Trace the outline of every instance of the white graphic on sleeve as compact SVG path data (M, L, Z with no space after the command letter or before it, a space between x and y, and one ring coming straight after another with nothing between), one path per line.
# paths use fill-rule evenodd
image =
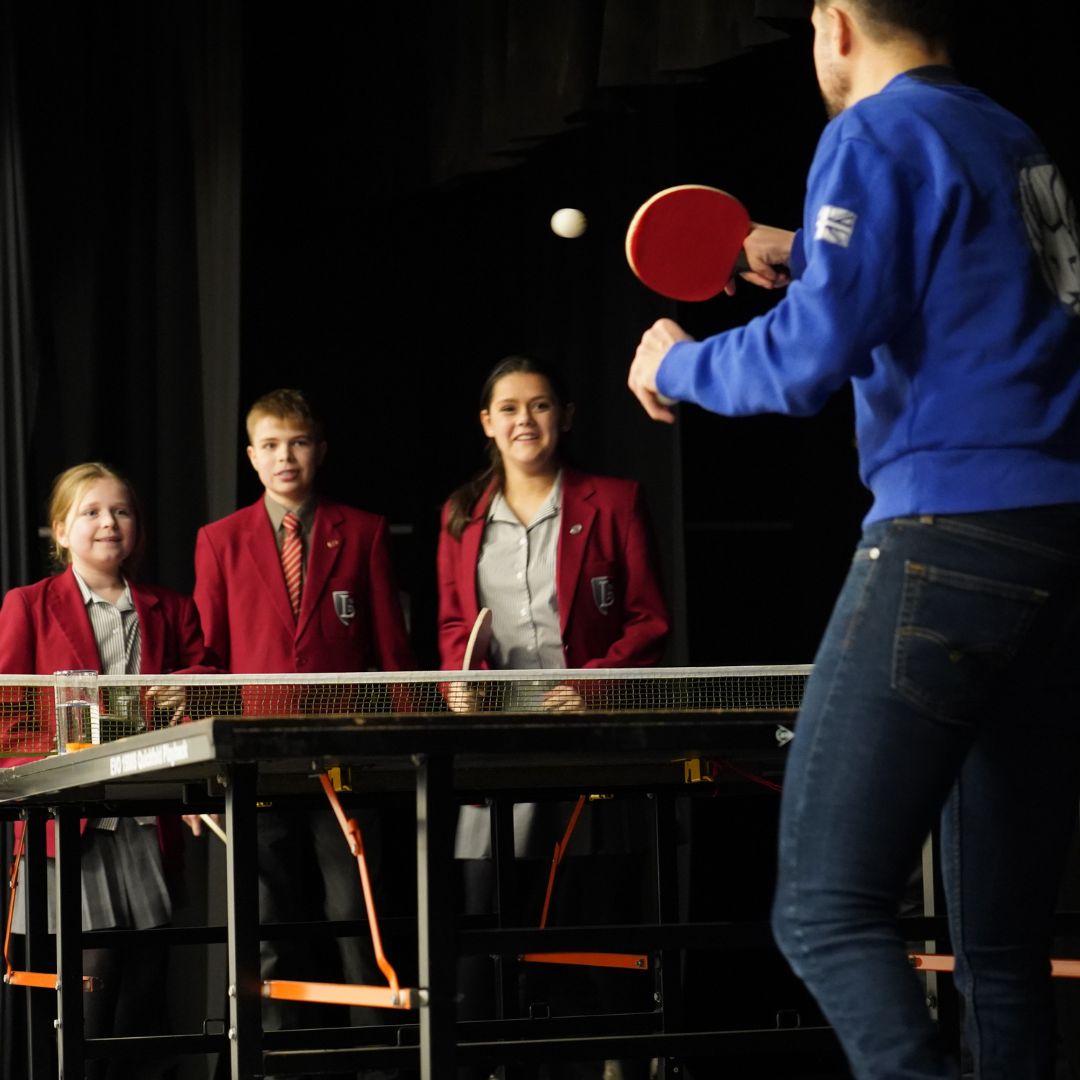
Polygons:
M1057 166L1050 162L1043 161L1020 170L1019 192L1025 227L1044 279L1052 294L1075 315L1080 315L1080 248L1075 205Z
M858 215L850 210L829 205L823 205L817 215L814 239L823 241L843 247L848 247L853 234Z

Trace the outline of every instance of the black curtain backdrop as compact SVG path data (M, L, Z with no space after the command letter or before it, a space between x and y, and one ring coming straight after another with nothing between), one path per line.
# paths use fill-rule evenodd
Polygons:
M107 5L17 4L11 8L32 244L27 284L32 286L41 351L36 421L24 438L31 460L28 477L34 525L44 524L43 504L53 475L78 460L101 459L129 474L141 496L149 541L145 576L190 588L193 528L207 516L208 493L204 431L203 352L220 368L237 370L238 350L223 356L210 339L222 328L200 310L200 272L220 307L234 263L227 252L228 180L211 188L215 160L206 148L224 112L206 89L214 53L208 46L205 13L234 10L206 5L151 5L125 2ZM46 569L38 556L28 574L38 578ZM239 62L239 41L232 41L232 62ZM206 381L207 393L224 393L213 381ZM193 117L192 101L200 103L202 114Z
M713 536L740 566L745 535L849 541L863 498L846 480L852 451L844 403L818 421L730 423L687 410L679 433L658 431L638 414L623 390L623 371L640 329L659 313L675 313L699 333L741 321L770 300L749 295L681 311L645 294L622 265L620 235L635 205L659 186L693 179L736 189L758 219L797 222L804 174L822 121L809 61L804 1L546 4L511 2L388 5L375 11L332 2L286 16L263 5L5 4L7 65L4 101L4 437L5 585L43 572L36 531L50 478L72 461L101 456L131 473L148 507L152 577L188 586L193 530L254 493L237 421L248 399L274 384L302 384L325 403L333 444L325 478L336 494L383 511L414 532L402 555L422 654L432 509L478 460L474 394L482 374L503 351L528 348L563 361L575 377L580 413L575 450L586 467L643 474L655 504L672 590L680 596L683 521L690 535ZM1018 33L1009 8L993 0L966 24L957 52L962 72L1031 120L1074 180L1078 171L1070 108L1077 100L1075 13L1063 0L1028 12ZM833 584L798 556L783 572L757 631L738 637L763 660L807 656ZM591 222L581 241L554 239L545 222L558 205L581 205ZM722 636L690 634L675 654L727 658ZM689 568L696 584L723 575L724 557ZM816 521L817 508L835 498L839 511ZM731 599L708 612L713 625L734 605ZM734 451L740 469L715 468Z
M29 260L32 245L27 206L27 184L24 170L23 141L10 12L5 5L0 8L0 450L5 465L0 480L0 591L25 581L30 571L33 521L28 515L28 437L33 425L38 373Z
M36 531L50 478L73 461L100 456L131 473L147 506L151 556L144 574L187 588L194 530L256 494L237 420L253 396L277 384L302 385L324 404L332 445L323 480L332 494L389 514L398 527L400 568L422 662L434 663L432 554L437 505L480 461L474 396L483 374L504 351L529 349L565 363L579 402L574 451L584 467L641 476L648 487L680 629L670 659L722 663L809 658L866 502L854 479L849 410L843 399L815 420L730 422L688 409L675 433L648 423L624 390L624 372L640 330L659 314L674 314L699 334L737 323L771 302L762 294L680 308L647 295L622 264L622 230L640 200L666 184L702 180L739 192L758 220L797 222L805 173L823 120L810 64L805 0L570 3L466 2L365 7L327 2L300 13L258 4L6 4L16 83L4 104L23 140L22 272L6 260L5 297L35 298L25 340L39 342L40 389L32 391L33 364L5 365L4 435L25 451L6 455L4 494L28 506L29 519L6 518L28 555L7 583L44 572ZM1062 2L1027 13L1024 34L1012 33L1011 10L994 0L966 25L958 53L962 71L1033 122L1074 177L1076 152L1063 103L1075 103L1077 75L1069 60L1075 14ZM555 239L546 221L559 205L580 205L591 221L580 241Z
M17 26L31 216L35 226L33 274L44 347L39 423L32 434L35 489L43 499L53 475L80 460L102 459L129 473L145 502L151 554L146 571L152 575L179 539L165 521L193 501L201 508L199 411L193 393L192 369L197 370L191 194L190 142L176 136L186 124L173 39L159 5L122 4L89 6L19 5ZM187 446L184 466L169 448Z
M410 4L358 5L329 0L297 9L225 0L159 4L0 0L0 360L2 364L0 520L4 588L43 575L43 500L54 473L77 461L103 457L131 475L148 510L148 579L189 588L194 530L258 494L238 420L254 396L281 384L305 387L325 413L332 448L321 479L327 493L390 516L420 663L435 666L434 548L440 502L482 462L476 395L486 370L507 351L534 351L565 366L578 408L571 453L584 468L642 478L653 511L677 628L668 662L766 663L810 660L868 502L856 479L850 401L843 393L818 418L729 420L686 408L675 430L649 422L625 389L625 372L642 329L667 314L701 335L743 322L776 299L752 288L702 305L673 305L647 293L624 266L622 236L635 207L656 189L678 182L712 183L740 194L757 220L797 225L807 169L824 119L809 58L808 0L557 0L423 0ZM1080 147L1074 135L1080 91L1075 0L1055 0L1025 9L989 0L969 6L955 53L961 74L1031 122L1080 192ZM546 222L559 206L580 206L591 224L579 241L554 238Z
M9 9L5 6L0 7L0 452L4 465L0 480L0 590L25 581L30 569L33 538L32 518L28 515L28 434L32 426L37 374L37 359L33 333L33 309L27 263L31 243L27 213L19 103ZM6 985L0 992L0 1074L10 1076L13 1048L20 1042L22 1013ZM8 871L12 856L11 831L5 819L0 822L0 910L6 913L8 905Z

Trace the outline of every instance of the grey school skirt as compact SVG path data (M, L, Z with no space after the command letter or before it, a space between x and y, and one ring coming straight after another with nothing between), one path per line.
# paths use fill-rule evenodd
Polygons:
M166 925L171 921L171 902L165 880L156 825L152 820L142 825L132 818L118 818L115 830L88 825L81 837L82 927L84 931L119 928L128 929L143 929ZM55 932L55 860L47 861L48 909L49 932ZM22 890L20 890L12 925L13 932L24 933L26 924ZM20 879L24 870L20 864Z

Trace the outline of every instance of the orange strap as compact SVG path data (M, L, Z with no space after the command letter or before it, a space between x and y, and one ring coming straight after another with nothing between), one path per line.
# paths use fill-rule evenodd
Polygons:
M27 832L25 825L18 834L9 881L9 904L6 920L3 948L3 955L5 970L3 981L10 986L56 990L58 986L58 976L54 973L44 973L20 971L14 970L9 958L9 950L17 892L19 872ZM89 991L95 990L95 981L93 977L84 975L82 979L84 990Z
M580 795L572 812L562 838L555 846L539 926L542 930L546 926L557 870L564 856L583 809L586 799L586 795Z
M360 827L355 819L347 817L328 775L324 772L320 777L320 781L348 844L350 850L357 860L374 953L378 966L387 980L391 991L395 994L401 994L397 974L384 954Z
M389 983L387 987L288 980L265 980L262 984L262 996L273 999L409 1010L425 1003L424 991L399 987L398 979L383 950L361 832L358 822L345 814L329 774L322 773L320 781L352 853L357 861L374 952L379 967Z
M5 967L5 981L10 983L13 972L13 968L9 958L10 939L12 931L13 918L16 900L19 870L25 841L26 829L24 825L19 834L15 849L9 880L9 905L6 919L5 932L3 944L3 955Z
M520 955L519 959L524 962L573 965L578 966L620 968L631 970L648 970L648 956L631 954L588 952L563 952L559 953L532 953ZM540 930L546 927L557 871L564 857L586 801L584 793L578 799L571 814L562 838L555 846L539 926Z
M589 952L562 952L560 953L531 953L521 955L519 959L524 962L627 969L632 970L649 970L648 956L629 954Z
M955 967L955 959L952 955L940 954L910 954L908 958L913 967L917 970L939 972L952 972ZM1050 961L1052 976L1062 978L1080 978L1080 960L1054 959Z
M387 987L278 980L267 980L262 983L262 996L277 1000L286 1000L368 1007L412 1009L423 1002L423 995L412 989L397 990Z

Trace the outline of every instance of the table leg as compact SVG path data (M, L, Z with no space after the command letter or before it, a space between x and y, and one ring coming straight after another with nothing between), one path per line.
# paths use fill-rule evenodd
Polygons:
M513 830L513 800L498 795L493 799L491 807L491 841L495 907L499 929L519 924L521 905L518 892L517 871ZM518 987L518 963L515 957L499 955L495 961L496 1016L499 1020L516 1017L520 1014Z
M41 809L29 809L24 812L25 846L19 885L19 902L26 914L26 924L24 964L27 971L53 971L56 957L54 946L48 940L47 862L46 851L46 812ZM28 1069L30 1080L51 1080L55 1069L52 1045L56 1037L52 1022L56 1015L55 1002L47 993L35 990L23 990L26 1002L28 1038Z
M654 809L655 881L657 908L657 922L661 924L678 924L681 920L679 901L679 876L677 850L676 798L668 792L655 793L651 800ZM661 1029L665 1032L682 1030L683 1013L681 969L682 965L682 950L668 948L657 952L654 973L654 999L661 1014ZM660 1077L677 1076L680 1071L678 1062L670 1057L660 1059Z
M420 1059L422 1080L452 1080L455 1074L456 1042L456 913L453 901L453 847L456 819L452 777L452 758L449 754L416 757L416 795L419 981L429 994L427 1006L420 1009Z
M238 764L230 767L226 779L225 801L226 831L229 839L226 848L227 907L228 935L230 1075L235 1080L248 1080L262 1073L261 984L259 948L260 923L259 919L256 834L257 824L256 797L257 765Z
M85 1065L84 1054L81 882L81 837L79 808L64 806L56 811L55 838L55 864L57 889L56 968L59 978L57 997L57 1035L59 1080L82 1080Z

